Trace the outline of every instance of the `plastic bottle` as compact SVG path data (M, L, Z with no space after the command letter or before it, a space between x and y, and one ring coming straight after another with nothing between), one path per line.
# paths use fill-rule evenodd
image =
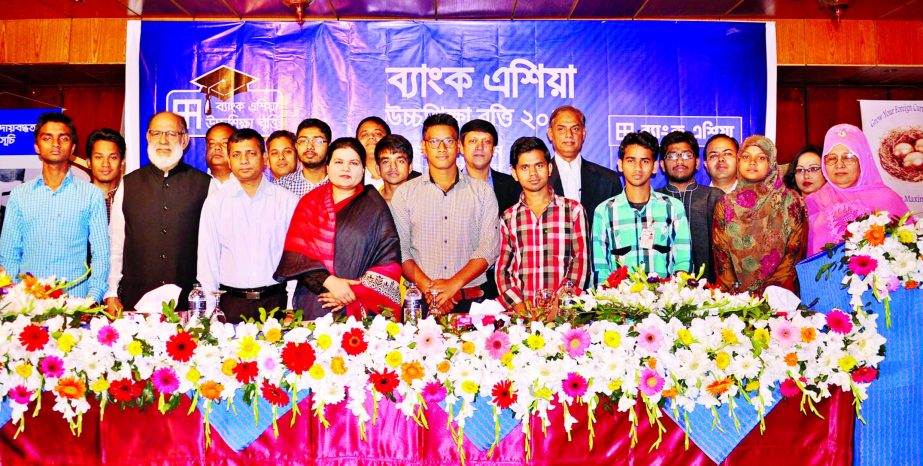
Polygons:
M403 319L404 323L415 324L422 318L423 308L423 293L416 287L414 283L409 283L405 294L402 308L403 314Z

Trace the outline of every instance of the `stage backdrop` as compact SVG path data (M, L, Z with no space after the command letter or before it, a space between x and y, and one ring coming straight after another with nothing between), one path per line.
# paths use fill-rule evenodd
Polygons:
M881 101L861 100L860 105L863 129L868 139L884 182L902 196L909 209L919 215L923 210L923 101Z
M587 118L587 140L582 154L586 159L615 168L618 145L625 133L645 129L659 138L675 128L693 131L701 142L721 131L737 138L756 133L775 135L775 40L773 23L622 21L332 22L296 24L289 22L142 22L129 24L127 115L136 114L138 132L131 131L142 166L147 162L144 134L147 120L155 111L169 110L187 117L192 143L185 160L204 170L204 134L210 125L224 120L238 127L252 127L265 135L282 128L294 131L302 118L315 117L330 123L334 137L355 135L356 124L367 115L384 117L394 132L408 137L419 154L422 120L430 113L449 112L462 124L475 117L490 120L501 134L493 167L508 172L510 146L517 136L536 135L545 138L550 112L567 103L583 110Z

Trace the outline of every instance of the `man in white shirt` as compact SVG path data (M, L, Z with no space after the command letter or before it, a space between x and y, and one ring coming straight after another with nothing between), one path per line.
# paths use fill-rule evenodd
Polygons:
M260 307L269 311L286 308L287 298L285 284L276 282L272 277L281 256L289 224L298 201L294 194L264 179L264 139L253 129L240 129L228 139L230 169L236 179L206 200L202 210L199 233L198 248L197 278L206 293L224 290L220 303L228 322L235 323L258 316Z
M725 193L730 193L737 187L737 153L739 149L738 141L732 137L724 134L718 134L710 137L707 141L705 147L705 157L706 168L711 180L710 186L721 189Z
M381 118L377 116L369 116L360 121L356 130L356 137L363 145L366 151L365 158L365 163L366 167L365 172L364 184L371 184L377 189L381 189L384 183L375 156L375 149L378 142L383 138L391 134L391 130L388 124Z
M209 128L206 134L206 163L212 178L209 187L209 195L218 190L220 190L231 177L231 171L228 167L228 139L237 129L233 126L224 122L219 122Z

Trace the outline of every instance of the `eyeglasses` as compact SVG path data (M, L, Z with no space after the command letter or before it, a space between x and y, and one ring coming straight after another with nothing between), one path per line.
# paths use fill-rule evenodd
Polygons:
M325 138L321 137L299 137L296 141L296 145L305 145L309 143L313 143L315 145L322 145L328 142Z
M430 139L425 141L427 145L431 148L436 149L442 144L448 148L454 147L457 141L453 138L447 138L441 139L436 138Z
M797 167L794 171L795 175L803 175L807 173L818 173L822 168L818 165L813 165L808 167Z
M722 152L715 151L707 153L707 159L712 160L718 158L723 158L727 159L732 158L736 155L732 150L726 150Z
M846 166L858 164L858 157L855 153L851 153L835 154L831 153L824 156L824 161L827 166L833 166L837 165L841 162Z
M695 158L695 154L689 151L685 151L683 152L670 152L666 154L664 158L668 161L676 161L681 159L685 161L687 160L691 160Z
M178 141L180 137L186 134L184 131L174 131L148 130L147 135L153 140L159 140L162 136L166 136L168 140L174 142Z

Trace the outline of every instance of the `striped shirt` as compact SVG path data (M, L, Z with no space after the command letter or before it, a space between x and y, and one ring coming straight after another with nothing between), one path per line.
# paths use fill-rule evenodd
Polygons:
M581 287L586 278L588 268L586 227L587 221L583 207L576 201L555 194L543 213L537 217L527 204L522 193L519 202L504 212L501 221L501 245L496 277L500 300L509 309L522 302L530 302L538 291L544 289L556 291L565 280L570 280L576 287Z
M89 297L100 303L107 289L107 278L109 274L109 239L107 229L106 205L103 192L92 184L75 178L73 174L68 173L56 191L46 186L43 175L16 187L10 195L0 241L0 264L15 281L20 273L29 273L40 278L54 277L71 281L83 275L89 252L91 251L91 275L67 290L68 294L79 297Z
M395 192L390 205L401 244L402 261L413 260L430 279L450 279L472 259L485 259L489 265L495 262L499 253L499 220L496 214L498 210L495 194L487 183L458 173L455 183L445 192L433 181L428 173L400 185ZM481 274L465 286L478 286L486 281L486 274Z
M668 277L678 271L689 271L691 260L691 245L689 225L681 201L666 195L652 191L648 202L639 210L632 208L624 192L604 202L597 207L592 224L592 253L596 283L603 283L620 265L626 265L633 271L639 267L646 273L655 273L662 277ZM646 248L642 242L643 232L647 229L653 229L653 244Z
M284 188L296 195L299 199L309 192L329 182L328 178L325 177L321 182L315 184L307 180L304 176L302 170L296 170L296 171L276 180L273 181L274 184Z

